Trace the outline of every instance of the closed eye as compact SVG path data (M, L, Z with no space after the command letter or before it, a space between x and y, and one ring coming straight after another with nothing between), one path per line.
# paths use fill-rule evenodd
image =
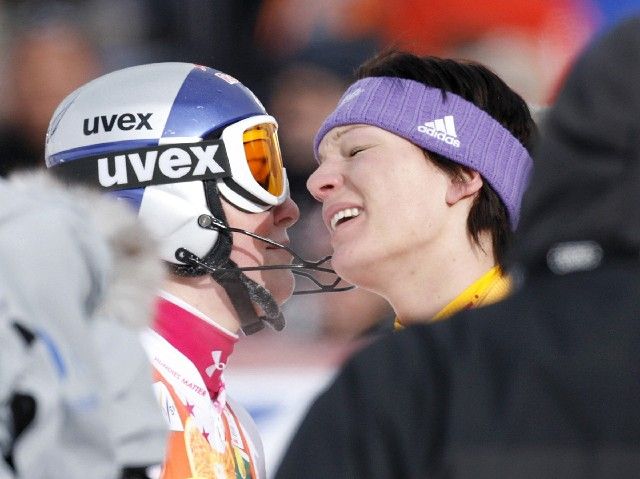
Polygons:
M351 149L349 153L349 157L353 157L357 155L359 153L367 149L367 147L365 146L359 146L352 149Z

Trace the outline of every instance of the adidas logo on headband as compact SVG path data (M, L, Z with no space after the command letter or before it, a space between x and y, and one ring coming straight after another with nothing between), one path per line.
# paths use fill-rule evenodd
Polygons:
M419 131L444 142L457 148L461 147L457 135L453 115L448 115L443 118L427 122L417 127Z

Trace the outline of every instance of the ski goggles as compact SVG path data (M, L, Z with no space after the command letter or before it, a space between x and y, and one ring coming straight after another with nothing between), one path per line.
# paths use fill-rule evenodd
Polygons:
M222 132L220 139L224 145L229 159L230 175L217 185L222 195L235 205L251 212L263 211L273 206L281 204L286 200L289 192L286 171L283 165L277 132L277 123L273 117L265 115L251 117L229 125Z
M216 179L220 193L234 205L250 212L260 212L283 203L288 195L288 184L282 160L277 134L277 123L273 117L266 115L258 115L237 122L225 127L218 139L186 138L162 138L157 146L116 151L93 155L59 163L54 170L57 175L70 180L97 186L108 191L131 190L157 185Z

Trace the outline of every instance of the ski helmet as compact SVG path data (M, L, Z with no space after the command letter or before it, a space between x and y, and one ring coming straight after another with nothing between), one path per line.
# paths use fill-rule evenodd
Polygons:
M141 220L160 242L162 258L173 265L176 272L189 275L206 274L216 267L237 267L229 258L232 242L220 200L220 195L237 208L254 214L283 203L288 198L288 184L277 137L277 124L253 93L232 76L211 68L187 63L158 63L127 68L105 75L82 86L63 100L54 113L47 134L45 152L46 164L60 176L100 187L126 201L136 209ZM248 299L258 303L279 329L284 325L279 308L268 292L239 271L232 274L212 275L226 289L239 313L255 317L242 322L245 332L261 329ZM178 251L189 251L200 265L181 260ZM209 218L222 227L203 227L201 218Z

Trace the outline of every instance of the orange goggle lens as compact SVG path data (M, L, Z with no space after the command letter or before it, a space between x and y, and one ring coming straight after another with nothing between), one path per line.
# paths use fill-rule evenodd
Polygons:
M266 191L275 196L279 196L283 193L284 187L284 179L282 159L275 125L269 124L261 124L248 129L243 134L243 139L244 149L248 165L253 177Z

